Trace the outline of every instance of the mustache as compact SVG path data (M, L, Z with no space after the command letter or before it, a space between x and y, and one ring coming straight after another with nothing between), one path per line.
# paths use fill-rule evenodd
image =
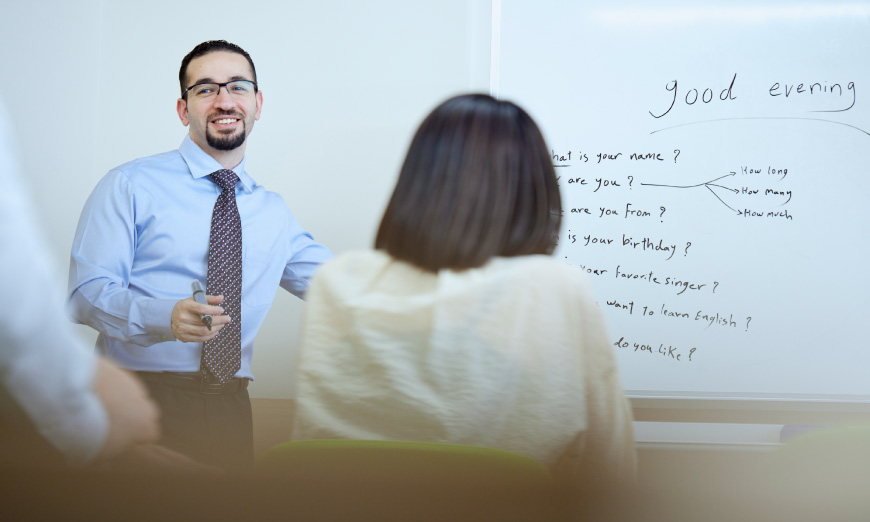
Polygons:
M220 110L209 115L209 120L222 117L230 117L239 119L244 120L244 116L236 112L230 111L224 111Z

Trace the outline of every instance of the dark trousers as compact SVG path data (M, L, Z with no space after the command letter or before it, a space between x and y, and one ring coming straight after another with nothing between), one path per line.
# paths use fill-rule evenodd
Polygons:
M235 392L217 394L203 393L194 386L178 386L178 379L166 374L146 372L137 372L146 385L152 398L161 409L161 444L203 463L229 470L249 470L253 464L253 424L250 400L247 388Z

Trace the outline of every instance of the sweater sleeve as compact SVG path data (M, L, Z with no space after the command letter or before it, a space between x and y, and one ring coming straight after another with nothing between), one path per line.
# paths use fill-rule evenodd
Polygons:
M582 351L581 373L585 387L585 400L584 404L587 430L578 433L561 458L555 470L557 477L571 484L571 488L580 488L584 495L610 494L635 485L637 463L633 427L633 414L619 377L617 364L602 315L584 284L578 289L578 295L585 296L580 303L578 317L584 318L577 326L578 345Z

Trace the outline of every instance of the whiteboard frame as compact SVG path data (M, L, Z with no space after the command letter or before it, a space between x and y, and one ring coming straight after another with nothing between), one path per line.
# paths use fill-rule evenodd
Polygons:
M625 390L632 407L635 421L650 422L677 422L827 425L870 421L870 397L829 395L779 394L704 393L672 392L665 394L657 391ZM498 99L500 91L501 22L502 0L491 0L492 14L490 80L490 94Z
M665 395L633 391L627 394L633 410L635 421L659 422L726 423L751 424L817 425L829 425L870 421L870 401L862 397L843 396L817 397L806 395L792 395L746 396L735 394L727 394L699 396L687 393Z

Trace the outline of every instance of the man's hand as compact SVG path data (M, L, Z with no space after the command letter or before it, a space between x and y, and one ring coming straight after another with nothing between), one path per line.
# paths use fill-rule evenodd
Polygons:
M109 459L127 450L135 444L155 442L160 437L159 410L156 404L151 401L143 384L130 373L115 366L102 358L98 358L95 386L95 391L107 413L109 424L107 438L95 460Z
M206 297L208 305L197 303L192 297L179 301L173 309L171 316L171 328L175 337L182 342L205 342L215 337L225 324L229 323L233 319L226 315L222 315L224 311L223 307L215 306L222 302L225 297L208 295ZM210 331L201 321L201 315L212 315L212 326Z

